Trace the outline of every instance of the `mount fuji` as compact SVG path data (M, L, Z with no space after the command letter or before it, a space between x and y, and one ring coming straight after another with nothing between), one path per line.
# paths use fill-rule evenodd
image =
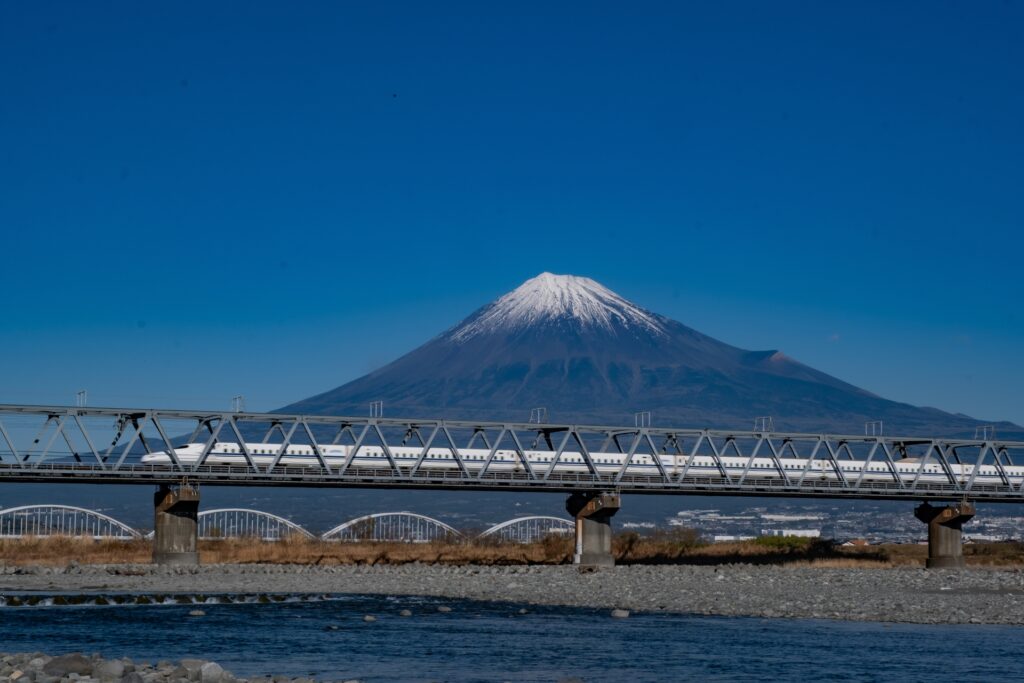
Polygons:
M752 429L755 416L773 416L775 429L861 434L867 421L883 420L886 434L972 436L980 422L970 417L888 400L800 363L777 351L748 351L726 344L670 319L637 306L589 278L543 273L480 309L454 327L380 369L341 386L280 409L285 413L362 415L371 401L383 400L388 416L463 419L526 421L532 408L545 406L552 422L632 424L635 411L651 411L654 426ZM1002 422L996 426L1000 436L1024 435L1024 428Z

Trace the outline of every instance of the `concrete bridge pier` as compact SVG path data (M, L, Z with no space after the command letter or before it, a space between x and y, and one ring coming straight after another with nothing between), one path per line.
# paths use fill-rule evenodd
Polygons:
M928 557L926 561L926 568L961 568L966 565L962 552L961 529L963 524L975 516L975 506L972 502L964 501L955 505L935 507L926 502L915 508L915 517L928 525Z
M611 519L621 506L619 493L587 492L585 493L573 493L566 502L566 509L575 519L575 550L573 563L581 568L608 567L614 566L614 558L612 554L612 538Z
M155 513L153 547L153 561L157 564L180 565L198 565L199 561L197 548L198 540L198 521L199 491L198 486L183 483L178 485L160 484L154 498Z

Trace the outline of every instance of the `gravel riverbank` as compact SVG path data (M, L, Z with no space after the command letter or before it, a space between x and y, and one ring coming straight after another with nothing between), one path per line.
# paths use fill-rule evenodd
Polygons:
M155 664L144 662L134 662L128 658L105 660L97 655L87 656L80 653L69 654L53 657L40 653L24 653L6 654L0 653L0 678L16 683L314 683L310 678L291 678L280 676L245 679L236 677L216 663L198 659L184 659L179 662L162 661Z
M694 566L622 566L583 574L570 566L533 566L499 567L412 565L376 566L210 565L183 568L140 565L45 567L0 567L0 592L85 593L121 592L210 594L227 593L326 593L416 595L642 611L734 616L813 618L919 623L1024 624L1024 573L1020 570L957 570L821 568L736 565L712 567Z

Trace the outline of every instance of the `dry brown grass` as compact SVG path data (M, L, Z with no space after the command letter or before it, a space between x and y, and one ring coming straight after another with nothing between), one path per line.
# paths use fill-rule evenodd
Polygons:
M16 539L0 539L0 562L12 565L37 565L62 566L74 561L84 564L141 563L151 561L152 551L151 542L143 539L128 541L96 541L89 539L63 536Z
M250 538L199 542L201 563L256 563L326 565L369 565L414 563L458 565L489 565L566 564L572 561L573 539L553 536L532 544L442 541L427 543L370 542L329 542L296 537L273 543ZM691 531L683 530L642 535L628 532L616 535L612 550L619 564L683 564L700 565L743 564L851 568L923 566L928 547L914 544L855 547L838 547L819 539L764 538L747 541L707 544ZM64 566L73 561L84 564L150 563L151 543L147 540L123 541L96 541L62 537L0 540L0 563L11 565L37 565ZM963 551L968 565L982 567L1024 567L1024 544L1018 542L966 544Z
M457 565L473 564L486 565L559 564L572 561L572 539L552 537L541 542L526 544L509 544L441 541L425 543L379 542L352 542L322 541L293 537L285 541L269 542L230 540L201 542L200 546L201 560L205 563L291 563L322 565L363 565L419 563Z
M329 542L294 536L283 541L269 542L256 539L235 539L199 542L200 561L205 564L235 563L309 564L314 565L366 565L415 563L461 565L468 564L493 565L558 564L572 561L573 539L553 537L529 544L443 541L427 543L378 542ZM152 550L151 541L143 539L131 541L97 541L67 537L0 539L0 563L11 565L33 565L64 566L73 561L83 564L147 563L151 561Z

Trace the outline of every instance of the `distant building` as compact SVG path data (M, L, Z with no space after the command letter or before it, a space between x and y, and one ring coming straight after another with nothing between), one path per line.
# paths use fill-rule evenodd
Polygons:
M963 543L974 542L1006 542L1012 540L1004 535L982 534L971 534L969 535L965 534L963 538Z
M784 536L808 538L817 538L821 536L821 529L761 529L761 536Z
M759 516L766 522L777 522L820 521L823 517L819 514L775 514L763 513Z

